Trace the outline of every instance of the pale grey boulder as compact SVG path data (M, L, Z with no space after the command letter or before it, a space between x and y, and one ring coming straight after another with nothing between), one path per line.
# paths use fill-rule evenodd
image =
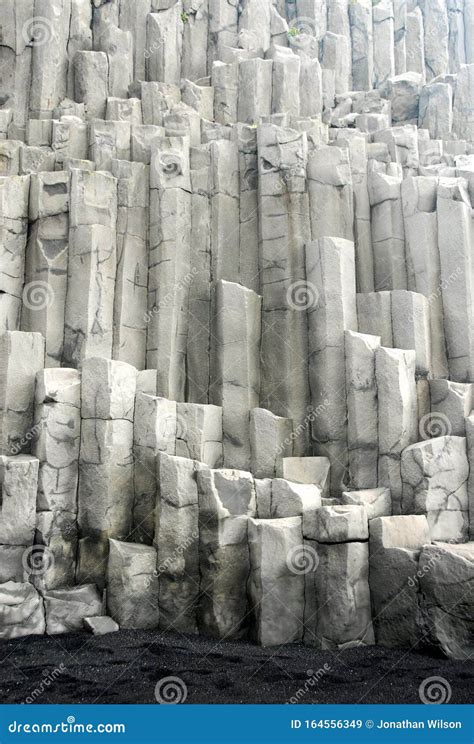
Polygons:
M95 585L91 584L47 591L43 594L46 622L46 631L47 635L53 635L81 630L86 617L98 615L102 612L102 598Z
M29 208L29 218L32 224L27 243L25 266L25 287L23 291L24 305L22 311L21 330L42 333L45 339L45 366L50 367L60 367L63 349L65 305L67 286L67 270L69 235L70 177L69 172L56 170L54 173L42 172L32 175Z
M40 635L45 633L45 622L42 597L31 584L8 581L0 586L0 638L6 640L31 635Z
M347 36L341 35L339 27L337 34L330 31L326 32L321 40L321 51L320 56L321 66L335 71L335 93L342 93L351 90L351 54L349 33Z
M404 178L411 175L418 176L419 162L419 147L418 143L419 139L418 130L416 124L411 123L395 126L376 132L373 136L374 142L385 142L388 147L390 156L392 163L387 166L387 174L393 175L400 172L396 167L397 163L402 169L402 173Z
M390 489L382 487L369 489L346 491L342 492L342 503L346 505L359 505L364 506L369 521L375 518L380 517L391 516L392 512L392 505Z
M403 483L402 509L405 514L425 514L428 521L432 540L452 541L453 543L466 541L468 533L468 494L467 481L469 473L469 465L466 453L466 441L464 437L450 436L442 436L411 445L403 451L401 461L401 471Z
M112 352L113 334L113 309L116 269L117 180L107 173L72 169L70 191L71 197L68 272L63 357L62 361L65 366L78 367L84 358L98 356L110 358Z
M393 514L401 513L402 490L401 461L403 450L417 440L417 400L415 378L415 352L379 347L376 352L376 378L378 393L379 449L378 486L390 487L391 491Z
M335 544L318 544L318 554L319 562L315 574L316 602L316 615L313 619L315 640L322 649L339 649L362 645L370 645L374 643L370 604L370 593L368 579L368 542L350 542Z
M439 650L451 659L466 660L472 657L474 638L472 584L474 580L474 546L472 542L460 545L453 545L444 541L431 545L425 545L421 553L419 565L421 594L420 619L421 631L425 634L424 643Z
M424 45L424 29L422 12L419 6L416 6L407 13L406 24L406 39L405 43L406 49L406 63L407 71L413 71L421 74L424 82L426 75Z
M97 419L83 419L81 433L81 446L79 463L78 518L80 540L78 558L78 578L81 583L88 580L93 581L102 587L105 579L108 538L125 539L131 533L134 495L133 490L133 423L124 419L109 420ZM117 493L121 493L121 499L116 498Z
M199 562L199 521L198 490L195 473L203 466L187 458L170 456L163 452L157 456L157 478L158 488L155 513L154 545L157 551L157 565L159 592L160 627L183 632L197 632L196 606L198 601L200 581Z
M104 52L98 51L78 51L75 56L74 61L74 97L77 102L85 104L88 118L104 118L106 107L106 103L108 90L107 83L109 71L109 65L107 56Z
M251 459L251 470L255 478L262 478L285 477L283 473L284 463L292 453L294 437L292 423L288 418L276 416L270 411L260 408L255 408L250 411L250 437Z
M312 421L312 434L315 441L313 448L314 454L329 457L331 465L331 492L336 493L347 476L346 469L348 464L347 441L347 396L345 364L344 331L357 329L356 295L354 244L350 241L340 238L323 237L306 245L306 274L311 292L314 296L312 304L308 309L309 375L312 403L315 414Z
M440 284L441 280L441 269L438 245L438 226L436 209L437 201L437 178L433 176L405 177L401 190L407 263L407 289L422 294L428 299L431 347L431 360L433 377L448 377L448 367L444 326L442 293Z
M289 481L300 483L313 484L319 486L321 490L321 496L324 497L329 494L330 476L330 462L328 458L324 457L284 457L282 465L282 477Z
M104 635L113 632L117 632L119 629L119 625L111 618L107 616L93 616L91 617L85 617L83 622L85 629L90 631L94 635Z
M310 205L311 233L313 240L329 236L350 240L354 239L353 223L354 219L354 200L351 167L348 149L331 146L323 146L309 150L307 173Z
M223 443L224 464L228 467L248 469L250 465L250 411L259 404L260 378L259 355L261 333L261 297L251 290L227 281L219 281L216 288L213 339L211 350L211 402L222 407Z
M37 490L39 461L34 457L27 455L19 455L17 456L0 456L0 491L1 495L0 516L0 545L21 545L28 546L33 543L36 524L36 494Z
M472 100L474 84L474 67L472 63L465 65L461 64L456 81L456 88L453 112L453 131L460 139L473 140L474 124L471 104Z
M40 569L37 574L33 569L31 578L32 582L40 591L61 588L74 585L75 580L78 540L77 513L61 510L37 512L35 544L32 556L34 562L35 551L42 555Z
M380 0L382 1L373 6L373 44L374 66L374 83L375 87L379 88L391 77L395 74L394 26L394 21L393 4L387 0Z
M323 506L317 510L315 517L315 529L312 535L308 535L320 543L342 543L367 540L369 535L368 528L368 517L364 504L343 504L345 505Z
M31 452L31 442L35 435L32 431L34 411L35 379L37 372L44 368L44 338L38 333L31 333L16 331L7 331L0 338L0 451L6 456Z
M429 130L429 134L432 139L438 139L449 138L452 130L453 122L453 92L452 87L447 83L437 82L434 82L422 88L419 101L419 115L418 124L421 128Z
M147 349L146 366L157 369L157 394L175 400L184 401L186 348L189 317L189 290L191 278L191 206L189 153L190 143L189 134L183 133L178 136L169 136L153 141L150 170L150 200L148 302Z
M391 295L390 291L377 291L366 293L358 293L356 297L358 322L360 333L366 335L380 337L381 345L385 347L393 347L393 341L392 323L391 312Z
M260 116L270 114L272 102L272 82L273 64L272 60L257 59L242 60L238 66L238 104L237 111L238 121L253 125L257 124Z
M256 502L254 482L250 473L236 470L209 470L197 472L199 508L199 552L201 583L201 593L198 608L198 625L200 633L220 638L239 638L246 634L248 625L246 584L249 572L248 517L256 517Z
M162 451L172 455L176 455L177 411L177 402L158 397L153 394L138 392L136 396L133 429L133 516L134 540L147 544L152 544L155 526L154 520L157 483L156 476L156 456ZM155 373L153 389L157 383Z
M306 455L309 437L307 416L309 404L307 326L305 310L314 303L314 293L308 284L305 271L304 248L310 237L308 196L306 192L306 167L308 152L308 134L263 122L257 131L258 161L258 199L260 239L260 292L262 299L261 384L260 405L276 415L291 419L298 434L294 442L294 455Z
M127 363L98 357L90 357L85 359L82 368L81 403L81 415L83 419L124 420L133 421L137 373L136 369Z
M14 545L0 545L0 583L13 582L21 583L29 578L23 564L23 557L28 546Z
M352 87L356 90L370 90L372 86L374 68L373 51L373 32L372 3L367 0L358 0L348 4L348 9L350 25L352 61Z
M418 624L420 582L419 559L421 550L430 540L428 523L424 515L399 515L375 518L370 521L370 586L373 609L375 635L377 643L390 647L413 647L420 639L420 632Z
M223 437L222 410L219 406L188 403L177 403L176 455L196 460L205 464L212 468L217 468L223 465Z
M296 571L292 565L296 551L303 551L303 539L301 529L301 518L297 517L264 520L260 519L249 519L248 534L249 543L250 567L248 582L248 590L252 620L252 633L259 644L266 646L279 646L283 644L301 641L303 633L304 594L305 580L304 574Z
M348 419L348 437L350 482L354 488L369 488L377 482L378 445L378 415L375 364L376 349L380 347L381 337L358 333L348 330L345 334L345 357Z
M73 513L77 512L78 461L79 457L81 418L80 410L81 400L81 376L77 370L64 368L52 368L39 371L36 377L35 406L35 424L36 434L32 450L39 461L38 498L38 511L65 511Z
M418 123L420 94L423 82L422 74L411 71L388 78L387 82L384 88L384 93L391 103L392 125L411 122Z
M157 628L159 620L158 591L158 581L156 565L156 551L153 547L123 542L113 539L109 539L109 553L107 565L107 612L122 628L131 628L152 629Z
M443 379L429 380L430 404L431 416L429 420L430 427L433 431L432 436L447 434L464 437L466 433L466 425L465 420L471 413L473 406L473 391L471 383L458 383Z
M416 354L415 361L415 371L418 376L425 377L431 373L432 365L432 354L430 324L430 308L429 301L423 294L401 290L392 290L391 295L391 308L393 343L394 347L407 350L414 349Z
M407 283L407 273L405 257L405 240L402 209L401 194L402 175L398 169L391 173L385 173L384 164L373 160L369 160L368 171L368 184L371 209L371 230L372 244L374 248L374 283L376 291L399 289L406 289Z
M448 72L448 67L449 53L448 48L449 28L447 4L441 0L421 0L419 4L423 15L424 35L424 49L426 76L428 81L439 75L442 75Z
M465 179L440 178L437 197L438 240L440 255L441 283L446 343L450 379L457 382L472 382L474 359L474 341L471 318L472 288L467 278L470 270L468 267L472 241L471 207Z
M269 517L273 519L300 516L302 520L301 526L303 537L309 539L316 539L317 525L321 507L321 490L317 485L293 483L287 480L278 478L271 481L271 500L269 508Z
M118 180L117 197L117 270L114 304L113 358L130 364L140 370L144 369L146 356L146 326L148 267L146 244L149 221L149 169L145 163L130 163L130 155L125 160L112 159L111 170ZM127 140L130 142L130 132Z
M145 52L147 80L152 81L156 80L178 85L180 81L180 65L182 45L183 23L181 17L182 7L180 2L173 6L164 8L157 13L148 13L147 18L147 47Z

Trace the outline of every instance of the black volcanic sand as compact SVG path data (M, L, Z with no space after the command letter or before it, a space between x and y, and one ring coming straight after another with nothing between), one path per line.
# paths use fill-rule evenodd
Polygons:
M420 704L418 689L423 680L432 676L442 676L452 688L451 704L472 703L472 687L474 679L474 661L457 662L410 651L387 649L380 647L357 648L336 653L316 650L298 645L285 646L278 649L263 649L249 642L221 642L178 634L131 630L95 637L84 632L53 637L37 636L0 642L0 699L2 703L32 702L31 697L35 688L45 691L33 699L38 703L155 703L155 686L160 679L170 676L182 678L188 688L186 703L286 703L301 689L305 693L298 698L300 703L367 703ZM320 678L313 686L306 683L312 675ZM319 673L324 664L330 665L330 671ZM52 680L48 687L43 680Z

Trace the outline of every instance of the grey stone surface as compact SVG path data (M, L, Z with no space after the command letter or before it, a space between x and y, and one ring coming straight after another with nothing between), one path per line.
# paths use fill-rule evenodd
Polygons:
M430 645L452 656L467 649L467 612L443 620L449 585L459 597L468 586L474 510L472 207L474 203L473 13L471 0L179 0L3 0L0 38L0 571L0 633L7 637L44 631L43 594L50 633L81 628L85 596L104 592L118 625L207 634L219 639L249 637L269 645L287 640L334 648L373 642L372 617L378 643L410 646L426 634ZM428 538L452 543L420 589L419 574L431 561ZM99 631L102 607L86 610ZM372 603L367 580L369 543ZM283 553L295 552L291 570Z
M159 619L158 596L158 582L156 566L156 551L153 547L117 541L110 538L110 547L107 568L107 609L110 616L118 623L120 627L152 629L157 627Z
M466 441L464 437L446 435L415 444L406 448L402 454L402 464L401 469L403 484L402 509L404 513L425 514L428 520L432 540L439 540L457 542L466 542L468 533L468 485L469 465L466 452Z
M53 635L82 629L85 617L101 614L102 608L102 598L95 585L89 584L81 586L52 590L47 591L43 596L44 600L46 623L46 631L49 635Z
M374 628L377 643L391 647L404 647L416 645L421 638L418 622L420 584L419 559L421 550L430 540L428 523L424 515L399 515L378 517L370 521L370 587L374 613Z

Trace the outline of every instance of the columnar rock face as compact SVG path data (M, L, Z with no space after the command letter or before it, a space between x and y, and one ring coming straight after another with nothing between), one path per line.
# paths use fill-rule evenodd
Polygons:
M223 638L239 638L244 633L247 616L246 586L249 568L248 518L256 516L255 488L252 477L244 471L232 470L206 470L198 471L197 478L198 485L201 593L198 609L198 624L201 632Z
M302 548L301 518L297 517L276 519L249 519L249 538L250 560L249 591L251 609L255 615L255 630L256 640L263 645L278 645L301 640L303 632L304 591L305 584L304 575L293 572L286 557L292 552Z
M422 628L427 634L428 645L433 645L450 657L461 659L469 658L472 648L473 621L472 610L472 585L474 578L474 544L452 545L448 543L440 542L435 545L425 545L420 557L421 617ZM450 581L452 576L456 576L456 582Z
M389 646L414 646L421 636L418 624L418 614L420 585L419 562L420 552L424 545L430 542L428 523L425 516L408 515L376 517L370 523L370 588L375 617L374 622L376 642Z
M220 639L248 637L267 645L298 641L334 649L375 640L394 647L423 641L448 655L462 657L468 648L474 503L473 202L474 198L472 1L442 0L206 1L3 0L0 47L0 638L101 627L106 609L117 625L207 634Z
M74 584L77 547L77 519L78 507L77 496L81 427L81 381L79 372L74 369L50 368L39 372L36 379L35 416L35 427L37 431L33 450L39 460L39 473L37 503L37 527L36 542L47 546L53 559L52 564L42 576L43 583L50 589Z
M466 443L464 437L442 436L407 447L403 452L401 469L403 484L402 509L404 513L426 514L429 526L431 538L435 540L462 542L467 541L468 529L468 496L467 483L469 468L466 452Z

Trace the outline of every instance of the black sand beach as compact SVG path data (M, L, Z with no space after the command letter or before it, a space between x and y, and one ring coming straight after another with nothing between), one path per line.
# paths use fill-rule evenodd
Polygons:
M99 637L81 633L53 637L35 636L0 643L0 694L2 703L82 703L139 704L156 703L155 690L157 682L167 677L179 677L187 688L186 703L298 703L343 704L367 703L420 704L419 685L428 677L439 676L448 682L452 692L450 704L466 704L472 702L471 694L474 677L474 661L458 662L411 651L387 649L377 646L352 649L337 653L320 651L296 645L282 647L277 650L260 648L248 642L219 642L197 637L151 631L130 630Z

